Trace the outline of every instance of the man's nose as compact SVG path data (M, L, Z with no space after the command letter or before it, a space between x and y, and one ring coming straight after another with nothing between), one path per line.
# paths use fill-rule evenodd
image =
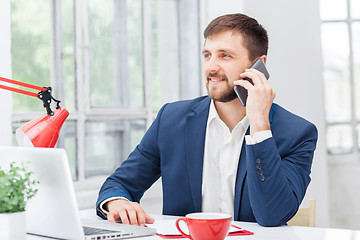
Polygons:
M215 58L211 58L210 61L209 59L205 65L205 70L208 72L213 73L218 72L221 68L217 59Z

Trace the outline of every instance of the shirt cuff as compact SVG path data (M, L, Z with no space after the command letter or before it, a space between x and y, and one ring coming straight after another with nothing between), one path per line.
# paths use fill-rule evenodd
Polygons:
M253 145L261 142L267 139L272 137L272 133L271 130L263 130L265 131L260 131L253 134L253 137L249 136L251 135L246 135L245 138L246 144L249 145Z
M103 211L107 216L108 213L108 209L107 211L104 207L105 204L112 200L120 199L129 201L127 198L123 197L113 197L106 199L100 203L100 206L99 206L102 212Z

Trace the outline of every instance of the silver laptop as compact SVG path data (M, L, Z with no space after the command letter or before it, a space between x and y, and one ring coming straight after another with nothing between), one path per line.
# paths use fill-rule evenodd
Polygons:
M116 223L111 223L101 220L80 219L79 211L77 204L66 152L62 149L36 148L6 147L0 147L0 166L4 169L8 169L11 162L29 162L28 167L34 172L32 177L40 182L37 187L38 192L34 198L29 201L26 207L26 214L27 232L31 234L56 238L67 239L118 239L142 236L152 235L156 233L155 229L145 227L133 226Z

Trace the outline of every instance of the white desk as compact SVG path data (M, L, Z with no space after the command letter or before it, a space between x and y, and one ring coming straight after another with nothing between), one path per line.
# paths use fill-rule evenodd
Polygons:
M237 236L228 237L225 239L232 240L300 240L360 240L360 231L349 230L341 229L323 228L305 227L289 226L271 227L262 227L256 223L242 222L234 222L234 224L242 228L250 231L255 233L253 235ZM95 219L99 217L95 216L95 211L91 209L92 210L84 210L80 212L82 218ZM150 236L149 237L133 238L134 239L143 240L164 239L157 236ZM46 238L28 235L26 240L30 240L49 239ZM175 218L170 216L163 216L155 215L154 218L156 219L160 219Z

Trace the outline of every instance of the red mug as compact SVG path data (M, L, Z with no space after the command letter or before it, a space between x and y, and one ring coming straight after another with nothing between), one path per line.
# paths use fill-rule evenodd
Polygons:
M218 213L192 213L185 216L186 217L181 217L176 220L176 226L180 233L185 237L194 240L223 240L227 235L230 228L231 222L232 220L230 214ZM190 235L187 234L182 231L179 225L179 221L184 221L188 227Z

